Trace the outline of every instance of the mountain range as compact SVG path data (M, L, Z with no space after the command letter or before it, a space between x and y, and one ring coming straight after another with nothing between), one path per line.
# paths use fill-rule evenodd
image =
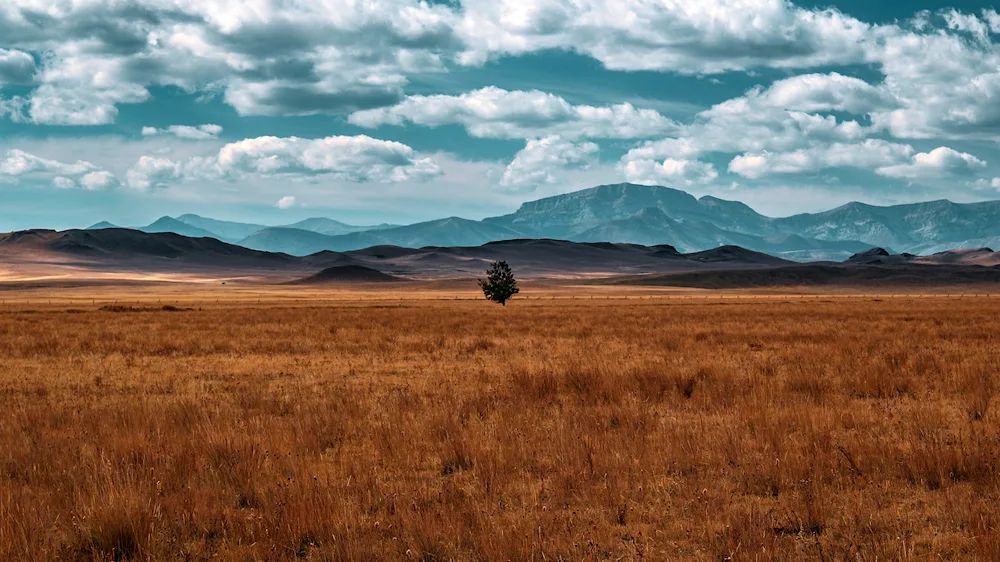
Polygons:
M495 260L511 262L519 278L535 281L687 287L722 289L773 287L841 286L960 287L962 291L973 285L988 291L1000 285L1000 254L988 248L948 251L928 256L893 254L881 248L871 248L840 262L831 261L800 263L735 246L725 246L686 254L669 245L645 245L539 239L506 240L468 247L461 246L412 248L379 246L345 252L321 251L304 257L255 250L205 237L189 237L169 232L149 233L131 229L110 228L94 230L32 230L0 234L0 291L7 288L130 283L172 282L315 285L351 283L378 283L422 281L466 283L476 279Z
M728 246L686 255L667 245L645 246L630 244L586 243L544 239L524 239L493 242L477 246L428 247L417 249L394 246L375 246L347 252L321 251L305 256L254 250L208 237L195 238L168 232L148 233L132 229L108 228L93 230L31 230L0 234L0 266L23 271L27 265L35 274L20 277L53 277L73 281L110 273L130 278L187 275L198 277L290 281L330 268L339 277L346 275L357 280L373 273L358 267L367 268L377 273L409 279L476 279L494 260L506 260L515 264L519 277L531 278L604 277L618 275L773 267L794 264L789 261L765 254Z
M210 237L253 249L302 256L325 250L343 252L381 245L408 247L476 246L495 241L525 238L544 238L583 242L612 242L651 246L668 244L687 254L730 244L796 261L842 260L874 246L915 254L927 254L946 250L1000 245L1000 201L960 204L945 200L890 206L850 203L827 211L777 218L762 215L743 203L709 196L698 198L674 188L626 184L601 186L524 203L515 213L476 221L454 217L406 225L355 226L324 218L313 218L289 225L275 226L223 221L187 214L175 218L164 217L147 226L136 228L145 232L171 232L192 237ZM101 222L90 229L112 228L111 223Z

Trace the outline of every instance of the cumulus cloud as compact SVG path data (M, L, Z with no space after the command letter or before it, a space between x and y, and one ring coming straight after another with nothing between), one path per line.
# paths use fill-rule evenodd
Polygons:
M852 144L836 143L826 146L779 153L754 153L737 156L729 163L729 171L750 179L757 179L768 175L808 173L830 168L854 168L872 170L885 177L916 179L927 179L967 175L978 169L985 167L985 162L970 154L959 152L947 147L941 147L926 153L918 153L909 145L873 139L860 143Z
M412 96L394 106L353 113L348 120L353 124L366 127L376 127L380 125L402 125L408 123L431 127L454 124L461 125L473 136L487 138L527 139L550 135L556 135L566 138L643 138L670 133L677 129L677 124L654 110L636 108L628 103L602 107L571 104L559 96L539 91L509 91L492 86L459 95Z
M840 111L858 114L866 114L883 109L892 108L898 105L896 98L881 88L870 84L860 79L833 72L828 74L805 74L777 81L765 90L756 90L752 95L756 95L762 103L775 108L813 113L829 111Z
M58 175L81 175L97 169L93 164L83 161L78 161L74 163L64 163L59 161L47 159L16 149L8 150L5 160L0 161L0 174L12 177L19 177L34 173L38 173Z
M25 112L27 101L22 97L17 96L7 99L0 97L0 119L9 117L13 122L24 122L28 121Z
M85 189L95 191L104 190L120 186L120 182L116 176L109 172L104 170L99 170L82 175L77 182Z
M260 1L251 10L238 0L134 0L130 2L63 2L43 13L35 0L7 0L0 9L0 36L5 38L5 59L15 60L20 81L29 77L40 86L30 94L30 119L53 124L104 124L117 118L117 105L147 101L150 86L174 86L189 92L221 93L224 100L244 115L301 115L354 112L396 104L403 99L403 88L414 74L445 71L452 60L476 65L496 56L560 49L590 55L611 69L672 71L699 74L759 68L808 68L823 65L869 62L880 37L875 28L834 10L807 10L783 0L638 0L624 4L614 0L541 0L527 4L518 0L466 0L460 4L401 0L297 2ZM47 53L38 69L28 52Z
M162 129L158 129L154 127L143 127L141 132L143 136L171 135L181 139L196 140L208 140L218 138L223 130L221 126L213 124L206 124L197 126L175 125Z
M909 159L914 153L913 148L907 145L880 140L871 139L860 143L850 144L840 143L786 152L765 152L744 154L736 157L729 163L729 171L750 179L757 179L764 176L778 174L792 174L813 172L828 168L849 168L872 169L895 164Z
M423 181L441 174L441 170L431 158L420 156L410 147L401 143L360 136L337 136L318 139L285 138L268 136L247 139L226 145L215 155L208 157L195 157L178 162L165 158L143 156L127 175L129 186L141 190L167 186L178 181L238 180L243 178L284 176L292 179L325 176L358 183L371 182L388 183L410 181Z
M224 100L244 115L302 115L352 112L392 105L403 100L403 88L414 74L444 71L453 59L473 65L497 56L555 49L571 50L593 56L610 68L660 70L699 74L764 67L797 68L865 61L872 27L833 10L804 10L782 0L639 0L625 4L612 0L542 0L528 4L515 0L466 0L460 4L401 0L297 2L259 1L250 9L237 0L134 0L130 2L62 2L42 12L36 0L6 0L0 8L0 34L6 45L0 56L0 75L40 84L29 96L30 119L49 124L105 124L115 121L119 105L147 101L150 86L174 86L190 92L221 93ZM29 52L46 53L42 64L36 65Z
M77 186L77 183L72 179L61 176L58 176L52 179L52 184L54 188L61 189L71 189Z
M118 186L119 182L114 175L89 162L82 160L70 163L45 158L16 149L7 150L5 158L0 161L0 180L15 183L25 180L37 182L49 182L55 187L63 189L79 187L89 190L102 190Z
M395 182L428 179L441 173L439 167L429 158L419 157L411 147L401 143L376 139L364 135L354 136L336 136L313 140L296 138L260 137L229 144L221 149L214 164L216 169L227 175L246 173L270 175L285 174L316 175L329 174L352 182Z
M464 0L462 20L457 28L469 47L462 59L468 64L478 63L497 54L520 54L548 49L570 49L592 56L609 68L621 70L662 70L693 74L704 74L764 67L785 68L805 68L826 65L859 63L868 60L864 45L870 38L871 26L834 10L810 10L799 8L784 0L637 0L625 3L614 0L590 0L575 2L563 0L542 0L531 2L516 0Z
M888 177L912 179L933 178L968 175L986 166L985 162L968 153L962 153L948 147L939 147L927 153L919 153L913 156L912 161L901 164L879 168L877 174Z
M950 10L942 16L950 31L933 28L924 33L892 26L880 29L879 47L873 50L873 58L885 76L883 90L897 99L898 107L873 113L874 122L898 138L928 138L1000 140L1000 105L996 101L1000 96L1000 53L986 31L997 17L994 11L985 12L983 18ZM972 33L976 40L969 41L967 33Z
M461 47L453 29L457 16L455 8L412 0L295 2L260 1L250 9L238 0L136 0L129 2L60 2L43 11L35 0L6 0L0 8L0 34L6 46L20 52L46 53L41 70L34 75L39 87L30 94L30 118L36 122L55 124L103 124L115 121L119 104L142 102L149 98L149 86L175 86L190 92L221 92L226 101L244 115L304 115L320 113L344 113L394 103L402 99L402 87L413 73L443 70L442 58Z
M129 60L111 53L93 51L93 46L82 40L76 41L71 36L63 40L34 46L50 54L36 76L37 87L26 97L26 114L31 121L42 124L89 126L113 123L118 118L118 104L134 104L146 101L151 98L145 84L136 83L127 79L124 73Z
M841 142L860 141L871 133L871 129L862 125L856 120L839 120L833 115L806 112L801 109L819 110L834 110L847 104L854 105L862 102L846 95L838 97L828 93L830 84L841 79L813 75L805 80L776 82L770 89L753 88L743 96L725 101L699 113L692 123L680 127L678 136L655 141L648 141L633 148L621 159L626 168L629 162L651 162L666 159L693 159L708 153L728 153L796 150L800 147Z
M511 188L533 188L539 185L556 183L555 173L560 170L575 169L586 169L594 162L600 148L592 142L573 142L557 136L549 136L539 139L532 139L527 141L525 148L518 152L506 169L500 181L500 185Z
M1000 177L995 177L991 179L981 178L976 180L971 184L974 189L979 190L1000 191Z
M126 174L126 180L128 187L142 191L168 187L175 181L182 177L181 165L169 159L144 155L139 160Z
M625 162L622 166L622 171L628 181L643 184L658 184L665 183L672 186L688 186L711 183L718 178L718 173L712 164L689 160L668 158L662 161L644 160L636 160Z
M666 159L689 160L710 153L740 153L729 169L746 177L816 170L829 167L887 168L883 174L901 177L940 175L944 159L951 163L949 174L978 165L967 159L938 154L939 166L911 162L912 152L874 167L863 158L846 159L837 153L874 135L885 133L897 139L976 139L1000 141L1000 51L989 36L1000 30L1000 16L990 9L979 17L952 11L927 16L926 26L884 25L868 29L873 40L864 42L865 58L885 75L881 81L871 82L837 73L805 74L776 81L767 87L757 87L698 114L692 122L681 126L678 135L642 143L629 151L622 160L623 169L633 169ZM875 161L883 154L878 149L866 159Z
M13 49L5 49L0 46L0 86L6 84L23 85L32 84L36 70L36 64L34 59L29 53Z
M296 204L296 198L293 196L284 196L276 202L275 207L282 209L288 209L294 207Z

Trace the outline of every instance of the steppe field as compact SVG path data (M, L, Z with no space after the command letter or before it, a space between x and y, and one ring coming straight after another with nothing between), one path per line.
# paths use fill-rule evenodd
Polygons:
M0 307L0 560L667 560L1000 560L1000 298L993 296L812 296L633 293L627 299L601 288L565 289L540 299L528 290L505 307L432 292L296 294L158 294L156 288L3 292Z

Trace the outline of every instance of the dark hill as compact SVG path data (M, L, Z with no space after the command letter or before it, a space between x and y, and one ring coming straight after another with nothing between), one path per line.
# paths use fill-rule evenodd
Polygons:
M372 268L359 265L344 265L327 268L312 276L292 282L291 284L304 285L312 285L332 283L381 283L402 281L404 279L384 273Z
M610 282L614 284L684 287L710 289L728 289L809 286L943 286L974 284L1000 284L1000 268L976 266L950 266L902 264L890 266L862 265L805 264L774 268L688 272L673 274L658 274L621 278Z
M737 246L723 246L709 250L686 254L686 258L705 263L732 262L737 262L745 264L750 264L772 266L780 266L789 265L793 263L789 261L766 254L750 250Z
M298 266L327 267L332 265L354 262L348 256L334 252L326 252L303 258L294 257L286 254L257 251L206 237L194 238L172 233L150 233L128 229L101 229L97 230L72 230L60 232L48 230L28 230L0 235L0 251L30 253L53 253L99 266L120 267L155 270L172 269L178 266L225 269L229 268L250 269L280 269Z

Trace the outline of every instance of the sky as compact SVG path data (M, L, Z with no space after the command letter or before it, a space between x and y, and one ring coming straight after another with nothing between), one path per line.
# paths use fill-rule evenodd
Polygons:
M193 213L221 219L282 225L321 215L354 224L409 223L454 215L475 219L512 212L525 201L624 180L743 201L771 217L823 210L851 201L891 204L947 198L959 202L1000 199L1000 16L991 3L910 1L789 2L778 0L138 0L4 0L0 5L0 231L39 227L76 228L105 220L123 226L146 225L161 216Z

